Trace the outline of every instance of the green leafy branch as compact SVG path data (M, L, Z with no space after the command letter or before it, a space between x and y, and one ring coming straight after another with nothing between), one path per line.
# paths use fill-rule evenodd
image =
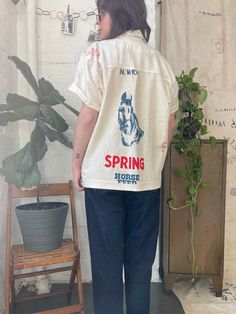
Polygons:
M46 141L48 140L52 142L57 141L69 148L72 148L72 144L64 133L68 129L68 125L62 116L59 115L53 107L61 103L74 114L78 116L79 112L65 103L65 99L54 87L50 82L41 77L37 82L29 66L24 62L15 56L10 56L9 59L14 62L16 66L30 85L37 96L37 101L33 101L20 95L9 93L6 99L7 104L0 104L0 126L5 126L10 122L15 122L21 120L34 121L35 127L31 135L30 140L25 146L14 154L7 157L3 160L0 172L7 182L14 184L19 188L31 188L39 185L41 178L40 172L38 166L38 161L42 160L48 149Z
M198 197L199 189L207 189L211 187L211 184L207 182L202 182L202 159L201 155L202 137L208 133L207 125L204 124L204 115L201 106L207 98L207 92L205 88L193 80L197 68L193 68L187 75L183 71L180 76L176 78L179 85L179 101L180 105L176 116L177 118L177 125L175 137L177 141L175 148L183 157L185 164L185 169L176 168L176 173L187 182L187 191L188 199L184 201L183 205L176 207L173 200L169 200L168 203L169 207L175 211L189 209L189 214L188 227L190 234L190 251L188 255L188 259L191 264L193 279L197 274L199 268L196 263L196 258L194 242L195 238L195 220L201 213L201 209L198 203ZM216 144L216 138L211 136L209 139L212 149Z

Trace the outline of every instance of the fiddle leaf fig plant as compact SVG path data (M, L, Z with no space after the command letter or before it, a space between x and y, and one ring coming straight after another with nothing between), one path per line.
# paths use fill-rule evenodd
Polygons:
M34 101L17 94L9 93L6 98L7 104L0 105L0 126L5 126L9 123L21 120L27 120L35 123L35 127L31 134L29 142L25 144L25 146L15 153L5 158L2 162L0 173L8 183L15 184L18 188L29 189L38 186L41 180L41 176L38 166L38 162L43 159L48 149L47 140L53 142L58 141L67 147L72 148L72 144L64 132L68 129L68 125L62 116L58 114L54 107L59 104L62 104L77 116L80 113L65 103L65 99L54 87L50 82L41 77L37 82L29 66L16 56L9 56L8 58L13 61L33 90L38 101Z
M202 162L201 150L203 137L208 133L207 125L204 124L204 115L202 109L202 105L207 98L207 90L197 82L194 81L194 76L198 68L193 68L188 74L182 72L180 76L176 77L179 87L179 109L176 116L177 118L177 127L174 137L177 141L175 148L183 157L185 164L185 169L176 168L176 172L187 184L187 198L181 206L177 207L174 204L174 200L169 200L168 203L169 207L174 210L189 210L188 228L190 233L190 250L188 255L188 259L191 264L193 278L198 274L198 267L196 263L196 259L194 243L195 235L195 223L197 218L201 213L202 208L199 207L198 194L200 189L208 189L211 187L211 183L202 181ZM212 136L208 138L213 149L216 144L216 138Z

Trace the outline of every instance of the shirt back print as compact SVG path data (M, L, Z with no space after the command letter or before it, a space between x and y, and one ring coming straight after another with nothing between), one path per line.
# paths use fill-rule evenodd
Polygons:
M166 61L157 50L150 47L145 41L140 31L129 31L114 39L94 43L82 54L78 64L75 80L69 89L78 95L84 104L99 112L98 119L87 149L82 166L82 182L85 187L107 189L135 191L149 190L159 188L161 184L161 175L167 151L169 115L178 109L178 87L175 77Z

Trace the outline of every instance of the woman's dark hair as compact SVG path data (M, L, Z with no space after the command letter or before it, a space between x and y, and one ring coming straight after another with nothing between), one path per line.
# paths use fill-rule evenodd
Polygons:
M147 13L146 6L144 0L96 0L98 11L102 10L106 11L110 14L112 22L109 38L110 39L114 38L129 30L140 30L142 33L146 41L148 41L151 33L151 29L147 22Z

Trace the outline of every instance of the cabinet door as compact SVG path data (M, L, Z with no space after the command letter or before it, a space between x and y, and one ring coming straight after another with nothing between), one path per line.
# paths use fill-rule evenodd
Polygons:
M202 158L203 162L202 173L203 175L202 182L209 182L212 184L210 189L201 189L199 192L199 205L201 209L201 213L198 217L193 213L195 217L195 235L194 242L196 259L196 263L199 268L198 273L200 275L208 274L219 275L223 270L224 236L224 210L225 202L226 142L218 140L216 148L212 149L210 144L205 140L202 148ZM192 272L188 256L191 251L190 234L189 228L190 212L189 208L174 211L163 204L165 209L164 216L167 215L164 220L165 245L164 245L168 258L165 255L165 268L168 267L164 272L176 274L191 274ZM185 181L175 171L176 167L185 168L185 163L182 155L175 150L175 144L172 142L163 176L169 179L162 183L169 185L163 187L167 193L164 193L164 203L170 198L174 200L176 207L181 206L188 197L186 193L187 185Z

